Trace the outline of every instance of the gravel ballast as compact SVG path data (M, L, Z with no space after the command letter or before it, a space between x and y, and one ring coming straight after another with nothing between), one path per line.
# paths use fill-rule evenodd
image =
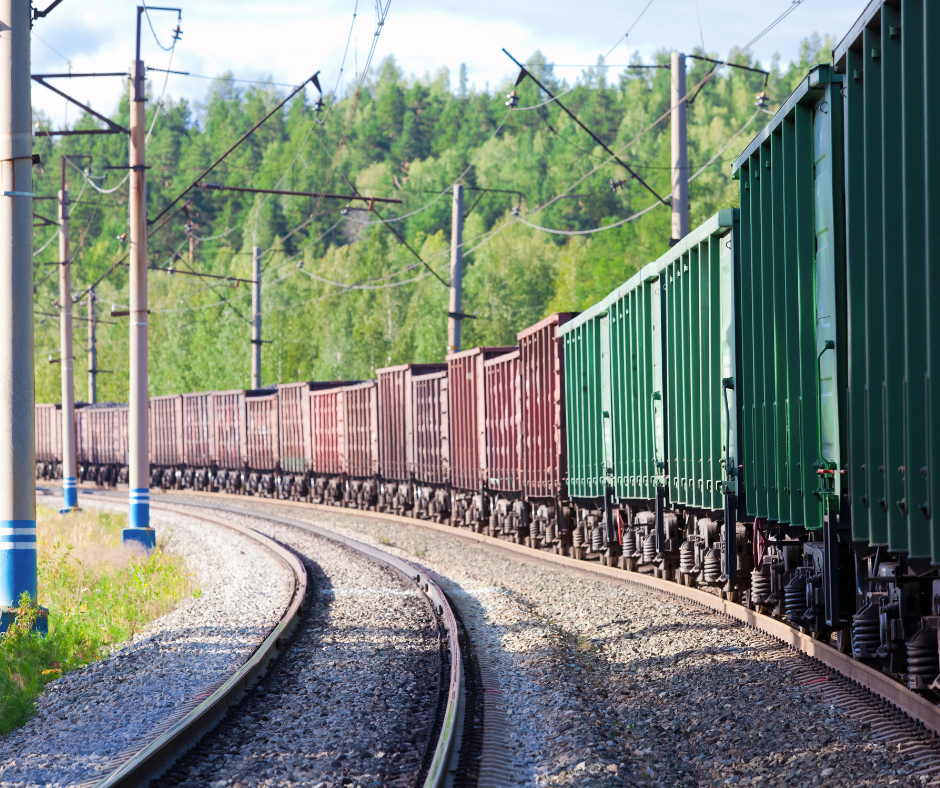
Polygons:
M252 691L230 710L227 719L161 780L161 786L196 786L369 785L413 785L431 741L441 679L438 625L433 612L412 583L395 571L345 547L290 526L220 513L223 517L257 529L295 550L306 563L311 590L308 611L289 645Z
M921 786L927 778L916 777L897 745L876 740L872 731L831 706L811 687L802 686L792 666L803 662L771 639L712 612L623 584L544 564L451 535L359 515L284 507L248 500L223 504L253 508L315 523L419 563L447 578L447 589L459 606L479 660L495 677L508 724L503 734L511 756L512 784L537 785L651 784L694 786L738 785Z
M179 714L179 707L205 693L243 664L283 615L293 595L293 576L285 565L254 541L225 527L154 509L150 518L160 540L168 537L167 548L183 556L202 594L155 621L128 642L116 648L111 656L50 683L38 700L38 713L24 726L0 739L0 786L66 786L92 780L106 773L122 756L144 744L155 727ZM84 496L82 507L123 508Z

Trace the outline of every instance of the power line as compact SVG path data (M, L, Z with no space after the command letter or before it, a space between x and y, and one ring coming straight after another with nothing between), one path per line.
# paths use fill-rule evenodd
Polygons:
M630 33L643 16L655 0L650 0L647 4L625 34L620 38L617 41L611 48L604 57L607 58L619 45L623 41L628 38Z

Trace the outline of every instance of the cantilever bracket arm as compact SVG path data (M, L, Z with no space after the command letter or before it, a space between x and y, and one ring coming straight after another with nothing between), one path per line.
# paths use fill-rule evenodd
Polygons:
M46 17L50 12L62 2L62 0L55 0L42 11L32 8L32 17L31 21L35 21L37 19Z
M73 98L67 94L46 82L42 75L32 75L31 78L38 83L49 89L82 109L88 113L106 123L112 132L119 132L130 135L128 130Z

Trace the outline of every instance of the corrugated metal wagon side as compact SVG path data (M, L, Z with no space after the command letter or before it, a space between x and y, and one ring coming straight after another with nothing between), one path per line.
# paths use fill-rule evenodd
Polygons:
M76 410L77 428L77 456L82 480L93 481L100 486L127 483L127 460L129 448L128 410L127 404L109 403L99 403Z
M213 480L218 480L216 458L216 435L213 391L181 395L181 403L183 427L182 432L182 455L183 469L180 483L183 488L202 490L209 488Z
M520 352L522 435L520 465L523 496L530 505L532 518L531 535L537 544L550 545L556 543L560 530L571 530L568 520L567 463L564 391L564 345L558 334L558 328L574 317L574 313L555 313L517 334Z
M374 510L378 503L378 428L377 405L377 381L367 381L356 385L342 388L343 426L343 469L346 476L346 488L345 505L354 508Z
M491 358L514 351L516 347L482 347L447 356L450 429L451 483L456 492L453 517L470 525L480 525L488 515L483 495L486 482L486 408L484 363Z
M311 485L311 498L312 502L338 505L342 502L344 492L343 467L344 425L343 421L342 388L308 392L311 457L310 463Z
M252 391L246 391L245 401L247 433L247 464L248 474L245 485L247 492L265 497L274 497L277 489L277 478L279 470L279 440L278 395L276 391L272 393Z
M412 400L413 394L412 381L415 377L447 370L445 364L407 364L377 370L378 446L378 471L381 481L378 505L382 511L400 513L413 511L416 503L413 484L415 457L415 443Z
M62 451L62 419L61 406L54 404L35 404L35 433L36 467L37 479L56 479L61 478Z
M417 515L441 522L451 515L449 414L448 399L448 375L446 370L436 373L412 377L412 419L414 439L414 477L420 493L417 498Z
M213 420L214 444L214 462L217 467L215 478L215 486L218 490L234 493L244 492L244 473L247 462L247 433L246 398L244 389L211 393L211 413Z
M183 401L181 395L167 395L159 397L152 397L149 402L148 414L151 487L176 488L180 486L184 461L183 408Z

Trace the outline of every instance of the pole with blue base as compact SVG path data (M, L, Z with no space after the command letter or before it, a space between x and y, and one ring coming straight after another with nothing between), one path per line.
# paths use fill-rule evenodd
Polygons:
M62 397L61 417L62 421L62 466L64 507L60 513L67 513L77 508L76 458L74 432L74 401L71 280L70 271L69 218L69 195L65 178L66 157L62 157L62 188L58 195L60 292L59 302L61 355L60 362Z
M32 268L32 162L30 88L30 0L0 0L0 629L5 630L13 624L24 595L35 605L37 590L34 417L35 409ZM36 628L44 631L48 619L43 615L36 623Z
M124 546L137 545L149 550L155 547L155 533L149 521L148 350L147 237L147 221L145 175L145 69L139 55L140 18L143 7L139 7L137 56L132 66L133 81L130 114L130 160L131 166L130 187L130 289L129 450L129 527L123 531L122 540Z

